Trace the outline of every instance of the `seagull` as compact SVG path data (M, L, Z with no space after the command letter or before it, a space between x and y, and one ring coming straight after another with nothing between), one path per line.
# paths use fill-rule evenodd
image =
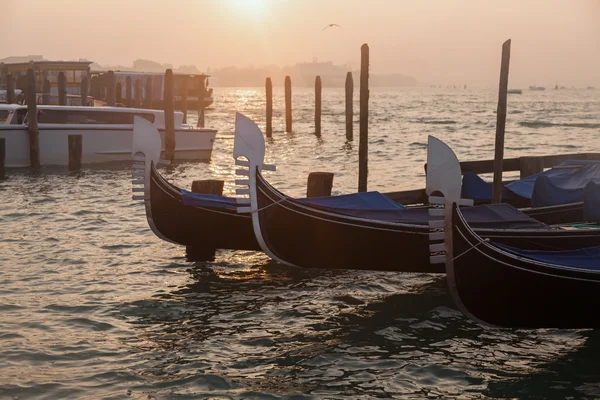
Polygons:
M341 28L341 26L337 24L329 24L323 28L322 31L323 31L328 28L333 27L337 27Z

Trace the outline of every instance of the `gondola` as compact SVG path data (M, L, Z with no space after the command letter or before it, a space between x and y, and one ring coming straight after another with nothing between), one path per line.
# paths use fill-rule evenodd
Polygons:
M600 319L596 317L600 306L600 246L561 251L527 250L502 245L494 241L485 240L468 225L459 207L453 205L451 222L452 260L446 263L447 277L451 293L460 310L466 315L485 324L510 328L600 328Z
M442 172L434 179L428 180L428 193L440 195L444 197L431 197L430 201L445 206L433 214L444 213L443 240L440 244L439 232L430 236L431 263L445 263L449 290L459 309L467 316L483 324L511 328L600 328L600 320L595 315L600 305L600 298L596 295L600 287L600 246L591 247L584 241L570 250L528 249L521 243L516 246L508 246L499 242L496 238L485 238L470 226L461 207L457 206L460 202L460 166L452 150L437 139L430 138L428 151L432 151L432 147L437 149L437 170ZM598 185L591 183L585 187L586 206L591 206L587 201L593 201L596 207L590 207L589 214L594 212L600 199Z
M248 199L208 195L195 195L173 185L161 176L155 166L158 154L153 157L140 156L134 168L143 171L134 182L134 191L141 191L145 194L136 198L145 201L147 220L153 232L160 238L170 242L191 247L198 251L204 249L209 252L219 249L260 250L253 228L250 213L237 213L237 206L247 204ZM152 142L152 131L141 128L142 120L133 131L137 139L134 143L134 152L142 155L152 153L152 148L147 148ZM413 209L413 225L420 225L412 230L418 230L422 240L428 222L427 208ZM332 210L327 203L333 201L339 203L338 199L345 196L332 196L312 203L311 208L323 210ZM559 217L564 213L565 206L547 207L545 213L535 209L529 210L542 215ZM541 232L529 243L533 248L538 244L545 247L549 241L547 232ZM509 235L504 235L504 240L510 244L522 241L521 237L528 235L524 230ZM388 207L388 211L378 211L382 214L389 214L389 205L378 202L377 208ZM583 240L594 240L590 232L582 232ZM555 244L562 246L569 245L553 235ZM364 212L346 208L343 213ZM299 200L306 207L308 198ZM337 213L341 212L339 204L335 204ZM194 202L190 204L190 196L195 196Z
M279 192L268 183L262 175L260 165L251 160L260 159L264 149L264 140L261 132L250 120L238 114L236 126L236 140L234 146L234 156L248 158L249 169L237 171L249 178L245 186L249 188L251 207L239 207L239 212L251 212L255 235L262 250L275 260L288 265L311 268L354 269L371 269L404 272L445 272L441 267L430 263L428 250L430 227L428 209L413 209L386 211L376 210L362 210L340 213L308 206ZM563 249L579 246L583 242L600 246L600 231L587 229L568 231L552 228L525 215L510 205L500 204L473 207L465 211L472 222L477 224L479 234L510 245L517 243L525 245L529 248L548 248ZM428 180L434 170L428 167ZM437 223L443 223L443 218L439 217ZM237 123L245 127L241 130Z

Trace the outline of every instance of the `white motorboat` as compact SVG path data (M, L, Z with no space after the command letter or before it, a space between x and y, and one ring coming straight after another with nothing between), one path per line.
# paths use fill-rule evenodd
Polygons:
M130 160L133 137L133 121L135 116L139 116L153 123L161 134L163 152L165 148L165 132L164 111L144 109L113 107L89 107L38 105L39 147L41 165L68 165L68 135L82 135L82 164ZM0 137L5 139L6 150L5 161L6 167L25 167L30 166L27 106L14 105L0 105ZM213 144L217 131L209 128L197 128L183 124L183 114L175 111L175 160L208 161L211 156Z

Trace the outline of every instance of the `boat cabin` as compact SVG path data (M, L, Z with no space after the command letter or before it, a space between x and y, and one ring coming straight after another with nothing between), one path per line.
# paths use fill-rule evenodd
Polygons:
M83 78L89 77L91 61L39 61L37 62L28 62L20 63L0 64L0 80L4 85L4 89L6 89L6 78L9 73L13 75L16 79L16 88L25 91L27 70L33 67L36 80L36 92L42 92L44 83L47 79L51 85L51 94L58 95L58 76L60 72L64 73L66 80L66 90L68 94L77 95L81 94L80 88Z
M160 110L154 110L116 107L90 107L41 105L37 107L38 109L38 124L79 125L132 125L135 116L139 116L153 123L160 129L164 129L164 112ZM12 104L10 105L0 105L0 126L4 125L27 124L27 106ZM175 128L179 129L187 127L182 124L183 114L180 112L175 112Z

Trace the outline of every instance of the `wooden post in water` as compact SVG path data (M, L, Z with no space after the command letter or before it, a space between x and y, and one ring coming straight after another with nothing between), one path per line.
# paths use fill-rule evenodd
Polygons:
M354 88L353 77L352 72L348 72L346 77L345 88L345 106L346 128L346 138L349 142L353 140L353 94Z
M502 194L503 186L502 181L503 163L504 141L507 107L507 92L509 72L510 54L511 40L509 39L502 45L502 55L497 112L497 122L495 142L494 172L493 179L493 184L492 203L500 203L502 199Z
M69 171L77 170L81 169L82 159L82 135L68 135L68 157L69 155L68 167Z
M207 194L222 195L224 186L224 181L220 180L196 180L198 181L193 181L191 190L195 193ZM210 261L214 260L216 249L211 247L202 247L186 246L186 257L188 261Z
M181 110L183 113L183 123L187 124L187 120L188 104L187 105L188 98L188 77L184 78L181 84Z
M89 79L87 76L82 79L80 87L81 103L82 106L87 106L88 101L89 87Z
M291 95L292 97L291 90L292 90L291 85L291 80L289 76L285 76L285 104L286 126L286 132L288 133L292 131L292 102Z
M320 76L317 76L315 80L315 132L316 136L321 137L321 115L322 107L321 109L322 93L322 84Z
M114 72L115 71L109 70L107 73L106 77L107 93L106 91L107 100L107 102L106 100L108 106L115 106L116 104L116 78Z
M192 182L192 186L191 191L195 193L209 194L222 195L224 187L224 180L196 180Z
M98 80L97 76L95 76L90 79L90 92L91 96L95 99L99 99Z
M27 83L26 90L27 104L29 148L30 160L30 166L33 168L40 168L39 140L39 136L37 115L36 92L36 85L34 69L30 68L27 71Z
M542 172L544 169L544 160L542 157L528 156L526 157L520 157L519 161L520 167L520 179L523 179L529 176Z
M117 104L121 104L123 103L122 92L122 83L117 81L115 89L116 92L115 97L115 102L117 106Z
M272 82L270 77L267 77L265 85L266 91L266 136L270 139L272 136L272 115L273 111L272 90Z
M49 80L47 78L44 82L42 90L42 104L46 105L50 104L51 100L50 99L51 88L51 84Z
M125 85L125 94L126 92L125 99L125 106L127 107L131 107L132 105L132 83L131 76L127 76L126 78Z
M141 77L137 77L135 83L134 98L136 98L132 102L132 107L141 108L142 106L142 82Z
M198 114L197 127L205 128L205 99L206 89L205 78L202 74L200 78L201 79L201 83L198 96L199 107L198 108Z
M172 162L174 160L175 150L174 114L173 88L173 74L172 69L167 69L164 76L164 90L163 94L164 108L165 132L165 143L166 159Z
M311 197L330 196L332 191L334 174L329 172L312 172L308 174L307 187L307 197Z
M5 138L0 138L0 179L3 179L5 174L5 169L6 149L6 142Z
M154 88L153 81L153 77L149 75L146 79L145 86L145 104L142 106L147 109L152 109L153 107L153 92ZM140 83L140 93L141 91L141 81ZM141 98L141 92L140 94L140 100ZM140 106L141 108L141 103Z
M67 105L67 96L66 79L65 75L63 71L60 71L58 75L57 81L58 83L58 104L63 106Z
M7 91L6 96L6 103L9 104L13 104L16 102L15 95L15 85L16 81L15 78L12 73L8 73L6 79L7 79L6 88Z
M361 47L361 60L360 83L360 119L359 142L359 173L358 192L367 192L368 166L368 122L369 110L368 106L369 98L369 48L367 44L363 44Z

